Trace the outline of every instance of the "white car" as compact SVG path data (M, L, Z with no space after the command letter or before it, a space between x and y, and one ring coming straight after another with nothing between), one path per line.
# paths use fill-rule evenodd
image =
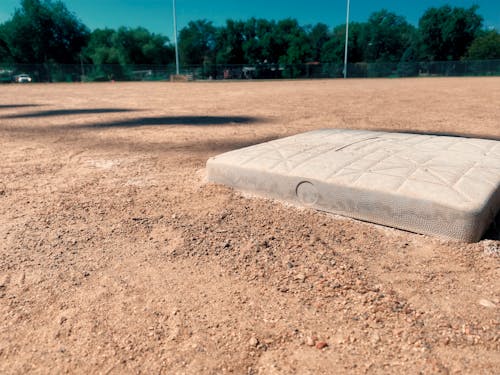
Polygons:
M15 77L15 82L20 83L28 83L32 82L32 78L29 75L25 74L21 74L16 76Z

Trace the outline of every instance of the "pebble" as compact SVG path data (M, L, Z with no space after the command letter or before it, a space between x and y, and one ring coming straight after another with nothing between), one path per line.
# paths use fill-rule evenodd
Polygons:
M375 333L371 338L371 341L373 345L378 344L381 340L381 338L379 334Z
M295 280L297 280L303 282L305 281L306 277L303 273L300 273L296 275Z
M259 340L255 337L251 337L249 341L249 345L253 347L257 347L259 343Z
M311 337L307 337L305 342L307 346L311 346L311 347L315 345L315 338Z
M479 299L479 304L485 307L490 308L494 308L497 306L494 303L486 299L481 299L480 301Z
M316 346L316 348L320 350L325 348L328 347L328 343L327 343L323 341L318 341L315 346Z

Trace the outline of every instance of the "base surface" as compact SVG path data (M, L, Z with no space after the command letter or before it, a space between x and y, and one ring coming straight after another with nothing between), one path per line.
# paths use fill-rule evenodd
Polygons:
M208 180L241 190L363 220L419 233L433 235L470 242L479 240L500 208L500 141L443 136L333 129L325 129L305 133L233 151L212 158L207 162Z

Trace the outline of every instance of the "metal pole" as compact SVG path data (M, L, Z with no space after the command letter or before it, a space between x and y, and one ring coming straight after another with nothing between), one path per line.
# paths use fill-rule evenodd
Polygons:
M177 29L176 10L176 2L177 1L173 0L173 16L174 36L175 51L176 65L176 74L179 75L179 55L178 48L177 33Z
M347 78L347 74L348 54L348 46L349 26L349 22L350 4L350 0L347 0L347 6L346 25L346 29L345 48L344 67L344 78Z

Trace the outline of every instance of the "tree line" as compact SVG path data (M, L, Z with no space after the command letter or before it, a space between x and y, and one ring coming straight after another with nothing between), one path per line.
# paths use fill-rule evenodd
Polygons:
M21 0L11 19L0 25L0 63L110 64L125 65L131 64L160 65L172 64L175 60L173 43L165 36L153 33L142 27L90 30L60 0ZM410 25L404 17L387 10L375 11L367 21L350 23L348 50L350 62L398 62L500 59L500 34L495 30L485 30L477 5L467 8L446 6L428 8L421 17L417 26ZM181 65L232 64L275 64L290 65L310 62L331 63L341 63L344 57L345 39L345 24L331 28L322 22L315 25L300 25L297 20L290 18L277 21L251 18L243 21L229 20L222 26L215 26L211 21L203 20L192 21L178 33Z

